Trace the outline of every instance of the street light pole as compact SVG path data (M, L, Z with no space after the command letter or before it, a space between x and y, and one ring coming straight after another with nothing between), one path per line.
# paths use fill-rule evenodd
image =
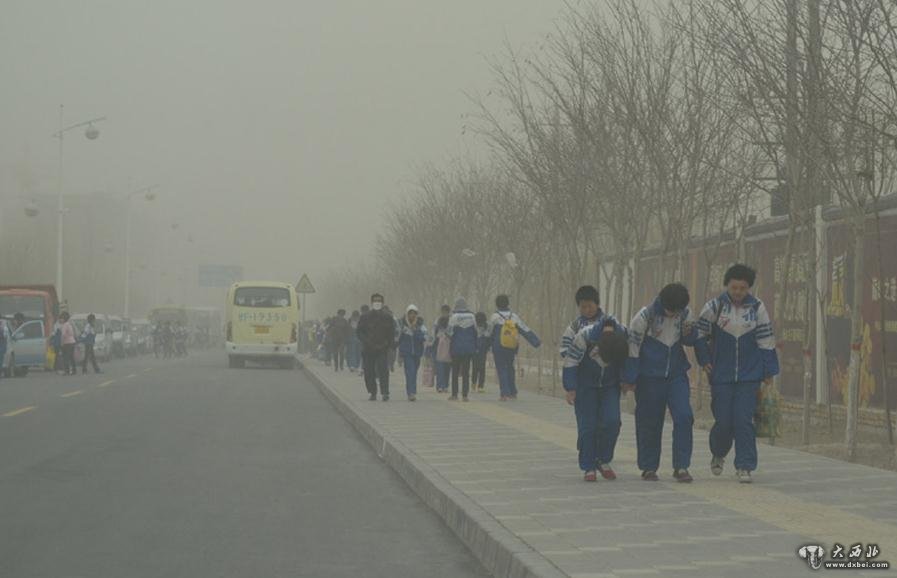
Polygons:
M57 294L61 299L63 288L63 249L64 243L63 234L64 221L63 217L64 211L63 184L63 141L64 137L63 126L63 115L64 107L60 104L59 117L59 124L60 130L58 134L59 144L58 183L57 229L56 282L55 282Z
M85 136L90 140L98 138L99 132L93 125L106 119L106 117L99 117L63 128L64 110L64 105L60 105L59 114L59 131L51 136L59 139L58 191L57 210L57 241L56 276L55 289L61 300L63 293L63 261L64 239L64 214L65 210L64 199L64 134L73 129L86 126Z

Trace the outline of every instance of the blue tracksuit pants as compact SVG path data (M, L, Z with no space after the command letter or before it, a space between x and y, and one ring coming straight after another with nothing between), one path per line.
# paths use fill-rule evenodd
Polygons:
M621 426L620 399L620 387L615 385L602 387L584 386L578 388L574 404L578 432L577 447L579 454L579 464L582 471L595 470L598 464L609 463L613 460L615 447Z
M635 415L638 458L638 468L643 471L657 471L660 463L663 428L668 407L673 421L672 444L672 461L674 469L689 469L693 446L693 427L694 419L689 396L689 381L686 375L667 378L639 377L636 384L635 396L636 402Z
M715 420L709 436L711 455L718 457L725 457L732 447L734 440L735 452L735 468L751 471L756 470L758 461L756 439L753 418L757 402L757 395L760 388L760 382L738 382L740 383L711 384L711 407Z

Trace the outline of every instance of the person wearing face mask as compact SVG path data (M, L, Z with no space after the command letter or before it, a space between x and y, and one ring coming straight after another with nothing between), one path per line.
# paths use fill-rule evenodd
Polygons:
M406 310L406 315L401 319L399 328L398 351L402 359L405 375L407 399L415 402L417 390L417 376L427 337L427 329L422 319L419 315L418 308L412 304Z
M695 345L695 353L699 364L708 375L711 388L711 407L715 422L710 432L711 470L714 475L722 474L725 459L734 442L736 475L741 483L751 483L751 472L757 468L757 448L753 417L757 403L757 396L762 382L768 383L780 372L772 323L764 304L749 292L756 279L756 272L744 264L735 264L726 271L724 278L725 291L704 306L697 323L698 336Z
M389 350L395 345L396 335L396 326L393 317L384 310L384 298L380 293L374 293L371 298L371 310L360 317L356 333L362 345L363 355L363 367L365 383L371 401L376 401L378 382L382 401L389 401L389 373L388 358Z

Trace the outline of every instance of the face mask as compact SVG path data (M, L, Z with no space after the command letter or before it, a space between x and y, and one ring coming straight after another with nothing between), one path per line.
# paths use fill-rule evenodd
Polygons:
M372 307L373 310L381 310L383 306L383 303L381 302L374 302L371 307Z

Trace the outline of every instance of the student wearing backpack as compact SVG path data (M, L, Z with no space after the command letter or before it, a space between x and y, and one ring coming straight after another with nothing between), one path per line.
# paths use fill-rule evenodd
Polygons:
M448 323L447 334L451 340L452 371L451 382L452 391L449 401L458 401L458 382L460 376L462 383L462 400L465 402L469 401L469 393L471 365L478 348L478 336L475 315L468 310L465 298L458 298Z
M514 362L519 346L520 335L532 346L538 348L541 344L540 339L523 321L518 315L510 310L510 303L508 295L499 295L495 301L497 311L492 315L488 328L490 342L500 387L500 402L517 399L517 392Z
M437 393L444 393L448 391L450 373L452 360L451 355L451 339L447 333L451 309L448 305L443 305L441 309L441 315L438 319L434 329L434 335L432 349L432 354L435 367L436 389Z
M762 382L768 383L780 372L772 323L764 304L749 292L756 279L756 272L744 264L735 264L726 271L724 278L725 291L705 305L697 322L698 336L695 345L697 361L708 375L711 388L711 407L715 420L709 436L711 455L711 470L714 475L722 474L725 459L734 442L736 475L741 483L751 483L751 472L757 468L757 449L753 417L757 403L757 396Z
M405 375L407 399L415 402L417 390L417 376L421 358L423 354L427 337L427 329L423 320L419 315L418 308L412 304L407 307L405 316L401 319L399 329L398 352L401 357Z
M673 477L679 482L687 483L693 481L689 471L693 445L693 413L690 404L690 392L688 374L690 368L683 346L694 346L697 331L688 305L690 300L687 288L678 282L665 285L653 302L639 311L629 324L629 353L623 376L624 389L634 389L636 402L635 415L638 463L644 481L657 481L665 416L668 408L673 421L672 448Z
M620 374L628 350L625 341L625 330L613 317L606 314L600 308L598 290L591 286L582 286L575 295L581 314L566 328L561 341L561 356L563 360L563 383L567 403L574 406L577 424L577 448L579 452L579 465L587 482L595 482L599 472L604 479L612 480L617 478L611 465L621 425L620 402Z

